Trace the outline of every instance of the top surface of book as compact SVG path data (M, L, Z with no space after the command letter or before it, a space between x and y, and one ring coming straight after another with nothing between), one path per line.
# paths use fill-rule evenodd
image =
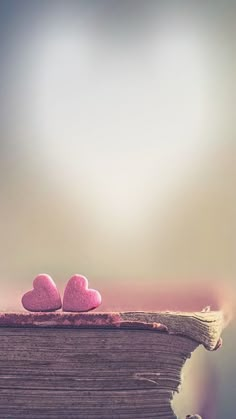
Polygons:
M142 311L122 312L90 312L84 313L59 312L39 312L35 313L25 312L0 312L0 327L51 327L88 328L143 329L175 335L182 335L194 340L203 345L209 350L217 349L220 346L221 340L220 336L224 325L223 311L185 312L146 312Z

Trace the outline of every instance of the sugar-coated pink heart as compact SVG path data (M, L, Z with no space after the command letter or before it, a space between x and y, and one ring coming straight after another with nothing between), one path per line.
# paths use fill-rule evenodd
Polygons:
M46 274L40 274L33 280L33 290L27 292L23 295L22 300L22 304L25 309L29 311L35 312L44 311L54 311L62 307L61 298L56 286L54 282L50 276Z
M101 297L100 293L96 290L88 288L88 283L87 279L83 276L79 275L75 275L70 278L67 284L64 292L63 303L63 311L67 311L78 312L88 311L97 308L101 303Z

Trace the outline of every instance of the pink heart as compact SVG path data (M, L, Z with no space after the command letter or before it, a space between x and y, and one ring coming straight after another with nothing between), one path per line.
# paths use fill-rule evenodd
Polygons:
M61 308L62 304L60 295L54 282L50 276L46 274L40 274L33 280L33 290L29 291L23 295L22 300L22 304L25 309L29 311L35 312L42 311L53 311Z
M83 276L79 275L75 275L70 278L67 284L64 292L63 303L63 311L70 311L74 312L87 311L94 309L101 304L101 297L100 293L96 290L92 289L88 289L88 283L87 279Z

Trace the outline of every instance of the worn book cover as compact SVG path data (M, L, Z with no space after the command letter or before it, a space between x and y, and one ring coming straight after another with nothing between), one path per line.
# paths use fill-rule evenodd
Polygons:
M183 366L200 344L208 350L217 349L221 344L221 335L223 324L223 316L220 312L120 312L98 313L1 313L0 318L0 418L29 419L88 418L99 419L122 418L137 419L159 418L177 419L173 405L173 399L181 384Z

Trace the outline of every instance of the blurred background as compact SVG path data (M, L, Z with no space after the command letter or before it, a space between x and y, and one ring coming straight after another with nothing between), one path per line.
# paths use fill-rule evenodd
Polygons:
M101 310L200 310L208 304L213 309L223 307L229 313L229 307L234 305L236 266L235 260L236 156L234 108L235 102L235 30L236 7L234 2L201 1L197 2L139 1L54 1L0 0L0 7L0 281L0 310L22 310L20 300L22 293L29 289L36 274L45 271L52 276L62 292L65 282L74 272L88 276L91 287L100 289L103 299ZM213 354L198 350L196 365L202 364L205 373L193 372L201 387L208 380L208 388L214 389L210 408L203 393L195 408L207 419L235 418L236 371L234 350L236 328L233 320L224 334L223 349ZM189 406L180 404L180 411L187 414Z

